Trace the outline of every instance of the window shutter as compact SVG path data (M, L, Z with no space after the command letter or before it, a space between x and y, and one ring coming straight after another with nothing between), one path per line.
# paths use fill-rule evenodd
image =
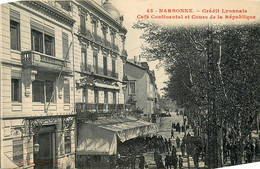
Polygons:
M10 10L10 20L17 21L15 22L20 22L20 13L11 9Z
M65 80L64 83L64 103L70 103L70 87L69 80Z
M55 31L52 29L48 27L44 26L43 29L44 27L44 33L48 34L54 37L55 37Z
M68 34L63 32L62 35L62 39L63 53L63 57L65 60L66 56L66 55L68 51ZM68 52L67 60L69 60L69 54Z
M43 25L40 24L36 22L31 20L31 28L37 30L41 32L43 31Z

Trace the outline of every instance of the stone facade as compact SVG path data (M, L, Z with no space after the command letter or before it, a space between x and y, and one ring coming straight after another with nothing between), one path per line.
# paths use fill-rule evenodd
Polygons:
M124 47L126 30L122 25L122 16L110 3L96 0L74 1L27 1L4 4L0 5L1 12L0 53L0 76L1 88L0 92L1 102L0 106L1 110L1 158L0 169L9 166L18 166L22 168L40 168L44 166L64 168L75 168L76 130L76 124L77 104L87 104L88 109L92 106L92 110L105 112L109 113L111 107L124 104L123 77L123 68L127 53Z
M149 70L149 65L145 62L140 62L132 60L127 60L125 66L125 73L127 81L127 88L125 94L125 98L126 104L130 104L132 109L136 109L139 113L142 113L142 118L148 121L152 121L152 114L154 114L157 107L158 107L157 103L158 97L157 87L155 83L155 76L153 71Z

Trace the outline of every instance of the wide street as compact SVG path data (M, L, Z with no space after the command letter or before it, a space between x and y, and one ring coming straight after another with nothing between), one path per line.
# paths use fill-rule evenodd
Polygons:
M161 117L161 122L160 122L158 135L164 136L162 137L167 139L171 137L171 131L172 123L178 124L177 123L179 122L182 127L183 123L183 116L181 115L177 115L176 112L171 112L171 117ZM156 167L156 165L153 158L154 158L154 152L149 152L144 154L146 162L147 162L148 166L149 169L155 169ZM171 141L174 146L177 147L176 142L176 138L179 137L182 141L182 139L184 136L184 132L176 132L176 130L174 130L174 138L171 138ZM183 168L188 168L188 161L186 156L181 158L183 158ZM191 157L189 158L190 164L190 168L195 168L192 158ZM203 168L204 166L204 162L200 160L199 159L199 164L200 168ZM188 130L187 128L187 134L188 132L192 135L194 135L190 127ZM179 148L177 148L177 155L181 155L181 149ZM165 165L165 161L164 161L166 153L164 153L162 154L163 158L162 158Z

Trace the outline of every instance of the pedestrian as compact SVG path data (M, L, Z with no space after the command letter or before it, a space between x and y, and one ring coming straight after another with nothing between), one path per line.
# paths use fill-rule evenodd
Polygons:
M185 156L185 145L182 140L181 147L182 156Z
M165 169L162 159L162 155L159 155L158 163L157 168L158 169Z
M172 156L174 153L175 155L177 151L174 145L172 147Z
M145 158L142 153L139 158L139 169L144 169L145 163Z
M174 138L174 132L172 128L171 131L171 138Z
M158 158L159 154L157 148L154 153L154 160L156 164L157 166L158 164Z
M167 169L170 168L171 169L171 163L170 165L171 161L170 158L170 154L168 153L165 158L165 165Z
M180 140L178 136L177 136L176 140L177 148L180 148Z
M172 144L170 139L169 137L168 142L169 149L171 152Z
M173 155L172 153L172 164L174 169L177 169L178 158L175 152Z
M181 129L182 127L182 131L183 133L185 129L183 124L182 126Z
M172 128L175 128L175 123L172 123Z
M135 169L136 157L134 154L131 154L131 169Z
M179 121L176 126L176 132L178 132L180 127Z
M180 154L179 157L179 168L182 169L183 165L183 160Z

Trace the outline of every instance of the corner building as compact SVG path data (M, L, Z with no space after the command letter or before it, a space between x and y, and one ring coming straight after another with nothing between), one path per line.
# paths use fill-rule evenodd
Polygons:
M75 21L72 17L72 2L24 1L4 4L1 4L1 41L0 45L1 53L0 61L1 73L0 72L1 90L0 94L1 98L1 159L0 168L74 168L75 164L75 122L73 76L73 52L70 45L73 40L73 25Z

